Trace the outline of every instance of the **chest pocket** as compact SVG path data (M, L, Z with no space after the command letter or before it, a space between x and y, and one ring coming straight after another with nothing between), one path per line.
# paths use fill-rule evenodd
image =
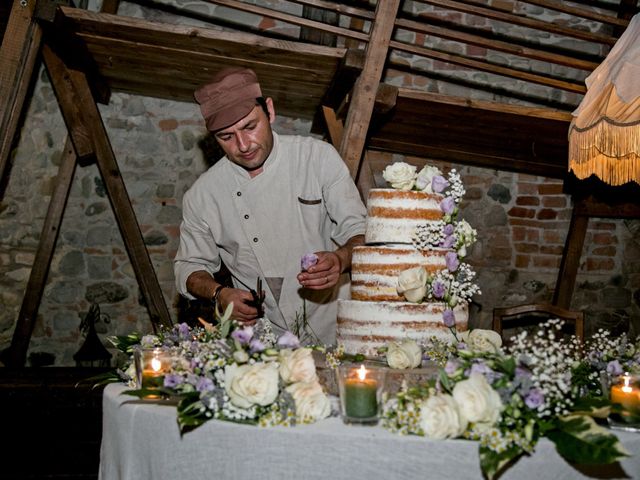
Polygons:
M322 200L320 199L304 199L300 197L298 197L298 201L303 205L317 205L321 204Z

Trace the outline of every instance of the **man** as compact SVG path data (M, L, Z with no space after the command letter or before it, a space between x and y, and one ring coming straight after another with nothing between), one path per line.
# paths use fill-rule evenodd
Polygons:
M305 312L311 334L324 344L334 343L337 298L348 298L352 246L363 244L366 210L344 163L334 148L327 143L308 137L277 135L270 127L276 117L272 98L264 99L255 73L249 69L235 68L223 70L211 82L196 91L195 96L207 126L226 155L199 178L184 196L179 248L174 263L178 292L188 298L213 299L222 311L233 301L233 317L242 322L252 323L260 313L248 288L256 289L257 279L263 280L265 315L278 331L293 329L294 322ZM224 287L213 278L223 261L233 278L234 288ZM314 252L318 263L301 272L301 256Z

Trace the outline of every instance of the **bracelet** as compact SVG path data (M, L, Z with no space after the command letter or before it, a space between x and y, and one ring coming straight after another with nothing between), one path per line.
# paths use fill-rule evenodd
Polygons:
M212 294L211 300L212 304L216 305L218 301L218 298L223 288L227 288L223 285L218 285L214 291L213 296Z

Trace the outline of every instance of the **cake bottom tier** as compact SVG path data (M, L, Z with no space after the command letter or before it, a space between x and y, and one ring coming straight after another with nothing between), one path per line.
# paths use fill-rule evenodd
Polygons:
M446 307L445 303L424 303L420 304L405 302L378 302L347 300L338 300L337 327L337 344L343 346L346 353L353 354L360 353L369 356L377 356L377 350L390 342L412 339L422 345L432 336L445 341L453 341L454 337L449 328L443 323L442 314ZM456 331L464 331L468 329L468 305L458 305L454 310Z

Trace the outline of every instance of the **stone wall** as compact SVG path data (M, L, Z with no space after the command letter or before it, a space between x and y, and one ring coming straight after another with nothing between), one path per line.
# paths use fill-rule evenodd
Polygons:
M478 230L479 238L468 259L478 272L482 291L472 309L472 324L488 328L493 307L551 298L571 213L570 198L563 194L560 181L380 153L371 154L378 174L386 163L400 160L415 164L434 163L444 169L458 168L467 190L461 214ZM150 331L151 324L96 166L77 168L31 344L29 355L50 354L58 366L74 365L73 355L84 341L78 326L94 301L111 320L97 323L101 336ZM197 105L115 93L109 105L99 107L157 275L174 321L179 313L171 263L177 247L182 196L199 174L209 166L204 129ZM0 208L0 350L9 345L37 248L43 223L55 183L66 133L47 75L41 71L28 107ZM590 222L572 307L586 311L588 331L600 326L621 325L636 335L640 330L640 227L638 222L594 219ZM308 134L309 122L278 117L275 128L280 133ZM466 92L437 80L422 86L427 89L460 95ZM152 17L158 14L124 2L119 13ZM389 82L406 84L413 81L390 72ZM468 91L469 96L479 97L478 91ZM262 21L248 17L247 22Z

